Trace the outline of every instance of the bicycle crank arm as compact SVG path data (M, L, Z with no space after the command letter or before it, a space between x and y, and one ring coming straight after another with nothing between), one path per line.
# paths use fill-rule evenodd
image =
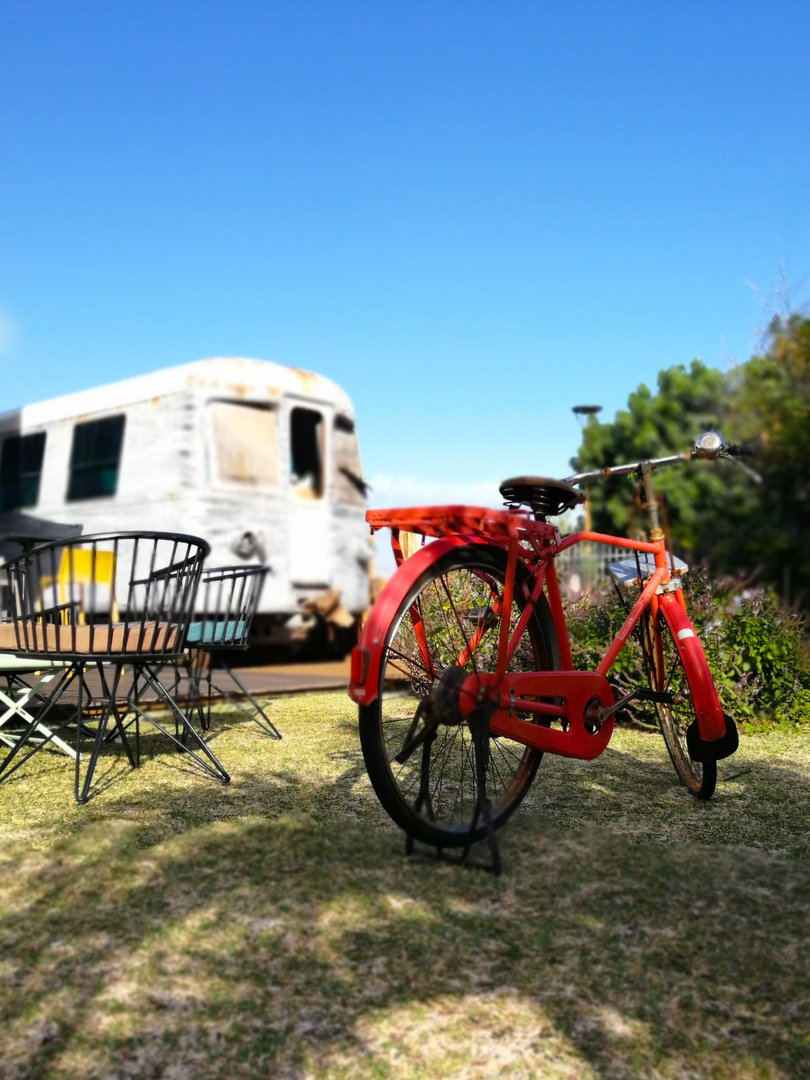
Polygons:
M594 710L595 715L590 715L591 709L586 714L586 720L592 722L596 720L601 723L610 716L634 700L647 701L666 705L670 707L682 704L687 698L683 695L666 691L664 692L638 687L616 701L609 707L602 709Z

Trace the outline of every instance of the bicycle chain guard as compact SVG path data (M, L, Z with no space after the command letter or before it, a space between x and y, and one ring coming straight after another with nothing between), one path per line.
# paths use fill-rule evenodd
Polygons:
M585 716L590 702L595 701L606 711L613 703L613 694L605 677L595 672L565 671L507 673L497 687L496 707L490 722L490 730L493 734L513 739L529 747L565 756L589 760L599 756L608 744L614 725L614 716L608 715L597 724ZM460 691L459 706L463 715L469 715L480 702L496 692L495 675L484 673L468 676ZM535 713L537 720L550 719L555 716L564 721L565 730L522 719L515 714L519 712L531 713L525 706L537 699L550 703L562 701L564 706L550 705L551 713Z

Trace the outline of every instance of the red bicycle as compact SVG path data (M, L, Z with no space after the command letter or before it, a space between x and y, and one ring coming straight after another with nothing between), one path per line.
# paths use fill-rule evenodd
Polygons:
M717 761L734 753L739 742L733 720L723 712L700 642L686 612L680 577L687 567L667 553L652 482L654 471L695 458L731 458L751 450L728 445L717 431L705 432L688 452L572 476L562 481L526 476L501 484L507 510L457 506L369 511L366 517L373 531L389 527L397 569L376 600L352 658L350 696L359 706L360 739L368 774L382 806L407 835L408 851L416 840L439 849L462 848L465 859L473 842L488 838L496 873L501 865L494 832L517 808L532 782L544 751L587 760L599 756L610 740L616 712L635 698L654 703L664 740L677 775L694 797L710 799L716 785ZM639 590L625 621L595 671L574 671L554 560L566 550L585 541L633 550L635 558L611 565L613 577ZM610 476L634 474L644 486L650 529L647 541L583 531L564 537L548 519L585 501L577 486ZM616 701L606 677L632 631L640 635L648 680ZM401 531L434 539L403 559Z

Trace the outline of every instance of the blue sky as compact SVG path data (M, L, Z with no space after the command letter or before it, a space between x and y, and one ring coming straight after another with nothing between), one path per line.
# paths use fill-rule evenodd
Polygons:
M783 273L797 304L807 300L810 269L810 3L555 3L394 0L368 2L8 2L0 0L0 366L3 408L206 356L238 353L326 373L346 388L355 403L365 470L377 487L376 502L464 497L483 502L500 478L520 471L564 475L580 434L571 405L598 402L610 417L640 381L654 382L658 369L698 357L718 368L748 358Z

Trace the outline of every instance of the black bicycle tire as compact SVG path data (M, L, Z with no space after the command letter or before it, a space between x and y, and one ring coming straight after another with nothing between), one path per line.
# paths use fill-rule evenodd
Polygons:
M438 848L458 847L485 838L484 824L479 824L470 838L469 823L447 826L428 821L407 802L393 774L383 732L382 699L386 656L392 639L404 615L430 582L454 569L478 568L504 573L507 553L500 547L474 544L453 549L428 566L403 597L385 633L378 696L371 704L359 707L360 741L369 778L380 802L393 821L416 840ZM493 827L497 828L504 824L521 803L531 785L543 755L541 751L525 748L522 760L523 774L507 803L491 805ZM551 669L559 667L559 653L553 621L545 597L541 596L527 627L535 652L535 641L542 641L546 662ZM519 561L516 582L521 585L531 574ZM519 596L516 589L516 601L522 606Z

